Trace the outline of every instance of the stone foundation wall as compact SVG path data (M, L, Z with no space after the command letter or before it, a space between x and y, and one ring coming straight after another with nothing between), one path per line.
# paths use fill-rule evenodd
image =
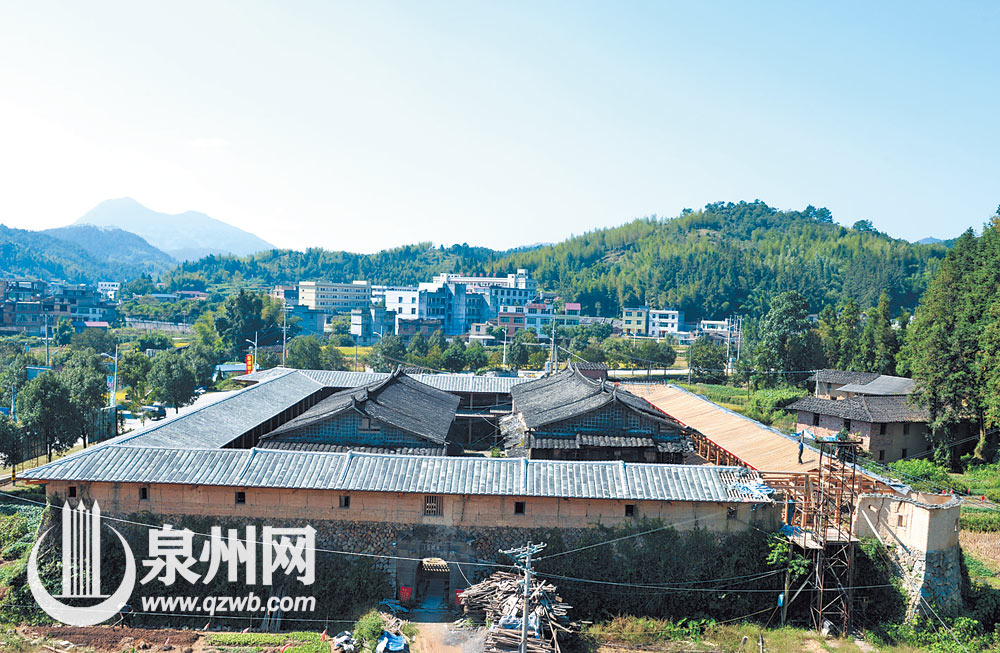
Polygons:
M898 566L899 573L909 597L907 608L907 616L921 615L934 618L927 604L932 604L936 610L955 614L962 608L961 589L961 548L957 545L948 549L926 552L914 550L907 551L897 546L889 549L890 554Z

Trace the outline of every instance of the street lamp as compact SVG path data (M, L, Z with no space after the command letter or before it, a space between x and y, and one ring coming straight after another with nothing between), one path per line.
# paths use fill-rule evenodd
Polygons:
M254 349L253 360L253 371L258 371L258 347L257 343L258 337L258 333L259 332L255 331L255 337L252 341L246 338L246 342L252 345Z

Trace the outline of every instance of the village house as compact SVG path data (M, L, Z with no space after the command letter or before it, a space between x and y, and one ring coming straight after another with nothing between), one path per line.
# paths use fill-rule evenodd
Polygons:
M683 463L685 453L692 451L691 430L645 400L616 385L586 377L582 370L571 364L567 369L547 377L512 387L513 415L505 422L505 434L509 445L524 447L531 459L580 460L618 460L657 463Z

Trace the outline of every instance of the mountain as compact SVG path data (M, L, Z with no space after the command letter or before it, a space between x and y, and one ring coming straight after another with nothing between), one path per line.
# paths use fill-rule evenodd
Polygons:
M915 240L915 244L936 244L944 242L943 240L935 237L927 237L916 241Z
M194 260L212 254L231 254L241 256L275 248L271 244L248 232L198 212L190 211L172 215L151 210L131 198L105 200L74 223L116 227L139 235L152 245L178 260Z
M797 289L809 299L813 312L851 297L863 307L874 306L883 289L889 293L893 308L913 307L947 249L942 245L916 245L876 232L835 225L829 211L810 206L802 211L779 211L759 201L710 204L700 211L687 210L675 218L643 218L618 227L595 230L556 244L503 252L460 245L444 248L425 243L366 255L315 249L304 252L276 250L247 257L212 257L185 263L166 275L180 288L185 279L210 284L229 284L236 280L275 284L315 278L336 281L364 279L383 284L413 284L443 272L505 274L519 268L527 268L544 289L557 291L566 301L579 301L587 315L619 316L622 306L645 305L683 309L689 319L766 313L772 294Z
M141 237L128 231L112 227L99 227L92 225L71 225L65 227L50 229L39 232L79 246L91 256L113 267L120 267L133 271L132 277L142 273L148 273L154 276L176 265L178 261L164 252L154 247Z
M60 280L78 283L111 280L121 281L135 278L143 273L159 273L177 262L133 234L117 229L106 230L91 226L83 227L69 227L44 231L34 231L10 228L0 224L0 277L22 276L46 280Z

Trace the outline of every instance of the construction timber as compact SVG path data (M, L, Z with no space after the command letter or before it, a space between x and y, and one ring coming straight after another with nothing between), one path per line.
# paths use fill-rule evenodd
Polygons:
M853 573L856 539L852 535L853 518L858 496L862 491L869 491L870 480L858 474L854 462L859 442L831 439L822 443L817 469L803 473L782 473L762 472L762 476L768 485L782 492L785 498L785 521L788 526L788 538L812 564L811 578L806 582L812 593L811 618L815 630L849 633L851 629L854 578Z

